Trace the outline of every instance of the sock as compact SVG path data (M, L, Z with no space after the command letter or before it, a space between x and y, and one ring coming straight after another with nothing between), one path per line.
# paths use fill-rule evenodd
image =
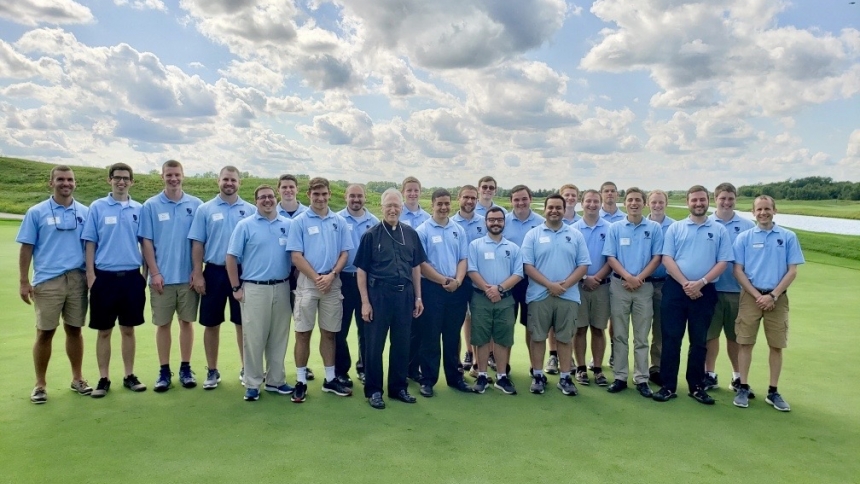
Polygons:
M542 377L543 375L543 370L535 369L533 371L533 376L536 377Z
M301 383L307 384L307 367L297 367L296 371L297 375L297 381Z
M169 364L165 364L160 366L161 370L170 371L170 366Z
M593 369L593 373L596 374L602 373L602 367L594 366Z
M504 378L508 375L505 373L498 373L496 374L497 378L497 381L502 379L503 378Z
M750 388L749 384L745 384L743 383L740 385L742 389L744 389L749 390Z
M568 372L561 372L560 375L560 379L570 378L570 373Z
M558 356L558 352L556 351L552 351L552 349L549 353L551 358L552 357L554 356L556 357Z
M735 380L739 380L740 378L740 373L738 372L734 372L733 370L732 375L732 379Z
M486 377L487 376L487 372L485 371L479 371L478 373L479 377L482 376Z
M777 393L777 387L775 386L769 386L768 389L768 394Z
M333 366L325 366L324 368L325 378L326 382L330 382L336 378L335 373L335 367Z
M711 371L709 371L707 373L709 377L716 378L716 373Z
M585 366L577 366L576 370L578 371L576 372L583 372L587 371L587 367Z

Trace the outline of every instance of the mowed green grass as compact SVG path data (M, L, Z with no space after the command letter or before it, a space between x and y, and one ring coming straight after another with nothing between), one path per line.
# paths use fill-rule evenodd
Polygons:
M781 414L763 402L768 377L764 344L755 351L751 383L760 396L744 411L731 406L730 367L724 354L717 362L723 388L713 392L718 404L707 408L684 396L665 404L643 399L631 390L615 396L596 386L581 388L578 398L563 397L553 386L542 396L528 394L527 360L520 326L513 355L514 379L521 395L509 397L492 390L483 395L459 394L440 386L437 397L409 405L389 400L386 411L369 409L357 384L355 398L340 398L321 392L319 379L311 384L307 402L299 406L282 397L266 394L256 403L244 402L237 374L240 367L231 328L224 328L220 366L224 380L217 390L174 388L162 395L151 391L157 369L153 327L147 323L138 330L137 372L151 389L136 395L122 388L118 336L114 340L113 388L104 400L81 397L68 390L69 372L59 333L48 377L49 403L37 407L28 401L32 385L33 310L17 297L17 224L0 222L1 323L4 329L0 349L0 482L259 482L561 482L729 482L855 482L860 471L857 454L860 431L860 387L852 383L850 369L860 366L857 348L859 270L840 267L836 258L803 266L791 291L792 331L780 388L794 410ZM85 375L94 386L97 376L94 352L95 332L86 329ZM201 331L197 331L193 363L200 380L205 374ZM321 378L323 364L315 353L310 364ZM174 336L173 365L178 366L178 346ZM288 377L295 377L291 354L287 363Z

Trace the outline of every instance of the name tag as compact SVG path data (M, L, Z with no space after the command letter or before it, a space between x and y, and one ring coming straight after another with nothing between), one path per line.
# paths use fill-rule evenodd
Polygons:
M409 221L401 221L402 224L409 226L411 226L411 222Z
M761 249L764 247L764 243L755 243L751 246L755 249Z
M286 246L287 244L287 238L281 237L279 239L279 245L282 246Z
M494 260L495 258L495 253L493 252L485 252L484 255L484 259L487 260Z
M221 213L213 213L211 219L213 221L219 221L224 219L224 215Z
M308 234L310 235L314 235L319 234L319 227L315 226L310 226L312 227L308 227Z
M349 231L353 231L354 229L354 225L352 224L348 224L347 226Z
M442 241L442 236L436 235L437 236L432 236L431 239L433 243L441 243Z
M107 216L109 217L105 217L104 222L107 225L112 225L117 224L117 217L115 216Z
M543 236L539 238L539 243L543 244L545 243L549 243L550 241L550 237L546 236Z
M158 220L164 222L162 221L166 221L170 220L170 214L168 213L159 213L158 216Z
M631 239L629 238L620 238L619 242L621 246L627 246L631 245Z
M55 217L51 216L53 217L47 217L46 221L49 226L53 226L58 224L61 222L60 221L59 217Z

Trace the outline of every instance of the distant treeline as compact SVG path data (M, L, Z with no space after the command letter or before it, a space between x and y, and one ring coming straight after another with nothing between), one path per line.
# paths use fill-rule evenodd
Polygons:
M860 184L846 181L834 182L832 178L826 177L808 177L797 179L790 179L780 182L742 186L738 188L739 195L749 197L761 195L768 195L776 199L801 200L860 200Z

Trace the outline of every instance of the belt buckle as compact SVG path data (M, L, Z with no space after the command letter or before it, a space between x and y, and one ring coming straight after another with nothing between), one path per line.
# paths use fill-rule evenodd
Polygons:
M405 289L405 285L403 284L399 285L394 286L395 290L398 292L403 292Z

